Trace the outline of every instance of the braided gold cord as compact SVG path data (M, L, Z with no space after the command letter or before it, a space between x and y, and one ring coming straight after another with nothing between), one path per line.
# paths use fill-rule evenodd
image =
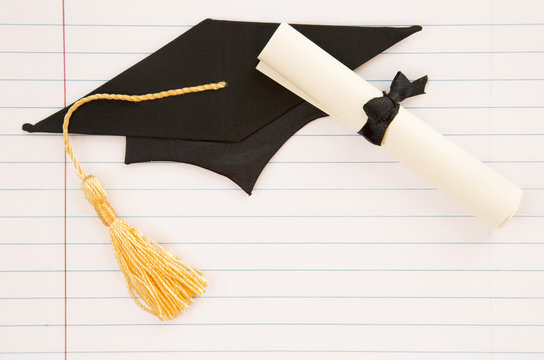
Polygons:
M95 176L86 174L81 167L75 155L69 142L68 132L69 122L72 115L80 106L95 100L113 100L137 102L154 100L174 96L210 90L216 90L226 87L226 82L214 83L141 95L107 94L96 94L88 96L77 101L70 107L65 116L63 126L63 137L66 151L73 163L78 176L82 181L82 189L86 198L93 206L99 218L109 230L111 240L120 269L124 275L130 295L141 308L163 320L172 319L180 312L184 312L194 297L202 294L207 284L200 271L184 263L180 259L166 251L159 245L119 218L109 203L104 188Z
M96 94L85 97L75 102L69 109L64 117L63 130L63 138L66 151L73 163L79 178L83 180L86 176L73 152L72 148L69 142L68 129L71 116L78 108L85 104L95 100L116 100L133 102L137 102L153 100L174 96L211 90L218 90L227 86L226 82L220 82L216 83L212 83L190 87L186 87L182 88L141 95L109 94L105 93L101 94Z

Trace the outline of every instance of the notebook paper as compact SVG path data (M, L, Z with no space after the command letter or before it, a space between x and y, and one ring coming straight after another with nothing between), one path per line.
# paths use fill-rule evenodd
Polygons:
M376 3L370 7L355 1L343 3L279 2L257 4L244 1L203 5L170 1L95 2L45 1L3 2L0 23L0 213L0 359L255 359L544 359L544 186L543 61L541 5L538 1L472 3L467 1L438 5L433 1ZM207 17L238 20L368 25L423 25L424 29L362 66L357 72L384 91L398 69L413 78L429 74L428 94L405 101L405 105L420 118L524 189L525 196L518 214L502 229L493 231L382 152L329 117L307 125L282 148L265 169L251 198L223 177L190 165L174 163L123 164L124 138L74 135L71 142L86 169L100 177L118 214L180 257L203 270L210 283L207 293L174 321L162 322L141 311L129 297L106 232L83 197L70 163L65 165L64 149L59 135L22 133L20 125L38 120L79 98Z

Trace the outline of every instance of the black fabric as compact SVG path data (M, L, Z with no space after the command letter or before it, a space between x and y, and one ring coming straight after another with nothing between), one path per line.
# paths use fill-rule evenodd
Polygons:
M199 166L225 176L234 182L250 195L260 174L270 159L287 140L301 128L314 119L327 115L307 102L304 102L256 132L251 136L237 143L208 142L189 140L151 138L141 137L127 137L125 164L150 161L177 161Z
M290 136L309 122L325 115L255 69L258 62L257 57L279 24L272 23L239 22L207 19L190 29L173 41L90 93L143 94L211 82L226 81L229 85L224 89L137 103L114 101L97 101L82 106L72 118L70 124L70 133L127 136L126 163L160 160L171 160L189 163L206 168L230 178L249 194L255 182L268 161ZM353 70L393 44L422 29L418 26L401 28L310 25L292 25L299 31ZM34 125L24 123L23 130L30 132L46 132L61 133L63 120L69 106Z
M390 124L398 113L400 107L399 103L407 98L425 93L425 88L428 78L425 76L414 81L410 82L403 73L399 71L396 75L392 82L389 93L383 92L383 96L369 100L363 107L368 119L366 123L358 133L366 138L370 142L376 145L381 146L385 133Z

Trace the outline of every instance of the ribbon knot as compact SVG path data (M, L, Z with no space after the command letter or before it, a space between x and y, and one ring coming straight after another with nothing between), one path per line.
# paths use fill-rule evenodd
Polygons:
M368 119L364 126L358 133L366 138L370 142L376 145L380 146L386 131L388 127L398 113L400 106L400 102L410 97L425 93L425 87L428 79L426 75L412 82L400 71L396 75L391 84L389 93L384 91L382 97L373 98L366 103L363 107Z

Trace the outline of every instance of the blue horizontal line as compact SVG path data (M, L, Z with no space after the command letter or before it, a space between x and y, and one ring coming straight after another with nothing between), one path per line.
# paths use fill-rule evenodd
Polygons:
M220 349L212 350L208 349L178 350L162 350L84 350L76 351L78 350L58 351L32 351L0 352L3 355L18 355L41 354L111 354L154 353L381 353L404 354L518 354L520 355L525 354L529 355L538 354L544 354L544 352L534 351L477 351L447 350L361 350L339 349Z
M487 137L502 136L544 136L544 133L445 133L444 136L452 137L477 136Z
M374 161L270 161L269 164L401 164L397 161L381 161L378 160ZM544 160L483 160L482 163L499 163L497 164L506 163L544 163ZM122 161L118 163L123 163Z
M252 191L433 191L437 188L256 188ZM106 188L107 191L234 191L241 192L241 188ZM76 191L80 191L80 188L4 188L0 188L0 191ZM544 188L527 188L526 190L544 190Z
M63 27L61 26L70 27L192 27L197 24L114 24L84 23L68 23L64 24L60 23L0 23L0 26L48 26ZM436 27L484 27L507 26L543 26L544 23L535 22L533 23L445 23L439 24L441 23L420 24L421 26ZM379 27L394 26L411 26L414 24L352 24L351 26Z
M409 109L415 109L419 110L434 109L537 109L544 108L544 106L536 105L526 105L528 106L522 105L524 106L408 106L404 108Z
M161 323L93 323L59 324L0 324L0 328L29 327L62 327L66 326L71 327L126 327L139 326L137 327L148 326L350 326L389 327L544 327L544 324L535 324L515 323L511 324L495 323L363 323L345 323L341 322L321 323L304 322L296 323L283 322L281 323L268 322L242 323L233 322L217 323L212 322L208 323L174 323L163 322Z
M253 189L253 192L262 191L317 191L321 192L328 191L409 191L436 191L436 188L397 188L393 187L389 188L375 188L369 187L371 188L257 188ZM242 192L243 190L239 188L106 188L107 191L231 191ZM80 191L80 188L0 188L0 191ZM521 188L521 190L528 191L544 191L544 188Z
M434 188L257 188L252 191L432 191L437 190ZM242 191L241 189L237 188L106 188L107 191ZM76 191L80 191L80 188L4 188L0 188L0 191ZM544 188L528 188L528 190L544 190Z
M0 51L0 54L45 54L60 55L64 54L69 55L148 55L153 52L138 52L104 51L65 51L67 52L59 51L30 51L6 50L4 51Z
M214 300L229 299L253 299L257 300L262 299L291 299L295 300L300 299L334 299L338 300L379 299L395 299L432 300L544 300L543 296L369 296L345 295L334 296L292 295L235 295L231 296L204 296L199 298L204 299L210 299ZM92 296L72 297L68 296L66 300L122 300L133 299L129 296ZM64 296L56 297L0 297L0 300L9 301L34 300L65 300Z
M200 271L207 272L481 272L485 273L492 272L515 273L536 272L544 272L544 269L421 269L413 268L415 269L405 268L401 269L397 268L378 268L374 269L370 268L287 268L225 268L212 268L206 269L204 268ZM122 270L116 269L32 269L1 269L0 273L84 273L90 273L119 272Z
M520 355L525 354L529 355L538 354L544 354L544 352L532 351L485 351L427 350L360 350L338 349L226 349L208 350L210 349L200 350L195 350L92 350L86 351L68 350L66 354L104 354L159 353L382 353L405 354L518 354ZM0 352L3 355L17 355L40 354L64 354L64 351L37 351L33 352L25 351L20 351L16 352Z
M544 133L445 133L441 135L448 137L489 137L512 136L544 136ZM52 137L62 137L63 135L59 133L2 133L0 136L11 137ZM291 137L360 137L360 135L356 134L295 134ZM94 135L76 134L71 134L71 136L92 136Z
M380 54L395 55L455 55L459 54L463 55L478 54L537 54L544 53L544 50L488 50L490 51L484 50L480 51L394 51L390 52L386 51Z
M383 242L376 241L360 242L338 241L339 242L328 241L324 242L314 241L305 242L301 241L291 242L293 241L268 241L236 242L213 242L205 241L201 242L193 241L173 241L171 242L157 242L158 244L165 245L226 245L306 245L393 245L517 245L544 245L544 242L487 242L485 241L475 242L390 242L385 241ZM111 242L51 242L35 243L29 242L25 243L21 242L11 242L1 243L0 241L0 246L84 246L110 246Z
M127 215L129 216L119 215L120 218L163 218L180 219L185 218L189 219L200 218L240 218L249 219L295 218L299 219L306 218L324 219L326 218L330 219L339 218L345 219L380 218L409 218L414 219L418 218L431 219L429 218L467 219L474 218L474 216L466 215ZM62 219L66 218L75 219L93 219L97 216L88 215L7 215L0 215L0 219ZM544 215L514 215L513 218L534 218L539 219L544 218Z
M43 78L45 79L33 78L0 78L0 81L9 82L61 82L61 83L65 81L68 82L100 82L109 81L106 79L66 79L66 80L61 78L57 79L49 79Z
M58 106L0 106L0 109L61 109L64 107Z
M482 50L480 51L385 51L379 54L392 55L462 55L499 54L539 54L544 53L544 50ZM154 52L148 51L66 51L65 54L70 55L149 55ZM35 51L13 50L7 50L3 51L0 51L0 54L51 54L62 55L64 51Z
M381 161L378 160L374 161L270 161L269 164L401 164L397 161ZM544 163L544 160L483 160L482 163L495 164L503 164L518 163L537 164ZM64 161L0 161L0 164L64 164ZM79 161L83 164L124 164L124 161ZM160 161L156 161L153 163L174 163L176 162Z
M68 24L56 23L0 23L0 26L38 26L67 27L191 27L196 24L93 24L87 23L89 24L74 24L66 23Z
M320 219L325 218L351 218L355 219L366 218L464 218L474 218L473 216L467 215L386 215L375 214L371 215L119 215L120 218L190 218L244 218L249 219L253 218L257 219L264 218L316 218ZM15 215L0 215L0 219L29 219L36 218L47 219L51 218L58 219L70 218L75 219L93 219L97 217L93 215ZM544 218L544 215L514 215L513 218Z
M0 161L0 164L63 164L66 162L62 161L41 161L37 160L39 161ZM124 162L120 161L80 161L80 163L97 164L124 164Z
M330 191L433 191L437 188L256 188L252 191ZM107 191L235 191L240 192L243 190L239 188L106 188ZM0 191L76 191L80 191L80 188L4 188L0 188ZM544 188L529 188L525 190L544 190Z
M544 108L544 106L536 105L522 105L518 106L417 106L405 107L406 109L425 110L448 109L450 110L455 109L539 109ZM62 109L62 107L58 106L0 106L0 109Z
M502 136L544 136L544 133L443 133L442 135L449 137L462 137L477 136L481 137ZM360 134L294 134L293 137L360 137ZM18 136L27 136L32 134L13 134L13 135ZM54 134L54 135L58 136L62 136L62 134ZM12 134L4 134L7 136L11 136ZM45 134L51 136L52 134Z
M406 109L425 110L430 110L445 109L449 110L458 109L521 109L540 109L544 108L544 106L536 105L521 105L519 106L418 106L409 106L405 107ZM64 107L56 106L0 106L0 109L61 109Z
M247 218L245 219L254 218L473 218L473 216L465 215L127 215L129 216L119 215L120 218ZM67 218L76 219L93 219L97 216L89 215L14 215L0 215L0 219L37 219L35 218L46 219L52 218L61 219ZM532 217L539 218L544 217L544 215L537 215L525 216L517 215L513 217Z
M109 24L87 23L79 23L81 24L73 23L68 23L64 24L60 23L0 23L0 26L32 26L55 27L160 27L172 27L176 28L183 27L192 27L197 24Z
M428 82L514 82L537 81L544 81L544 78L460 78L458 79L429 79ZM58 82L62 83L66 81L67 82L105 82L110 79L74 79L52 78L0 78L0 81L5 82ZM391 79L365 79L369 82L391 82Z

